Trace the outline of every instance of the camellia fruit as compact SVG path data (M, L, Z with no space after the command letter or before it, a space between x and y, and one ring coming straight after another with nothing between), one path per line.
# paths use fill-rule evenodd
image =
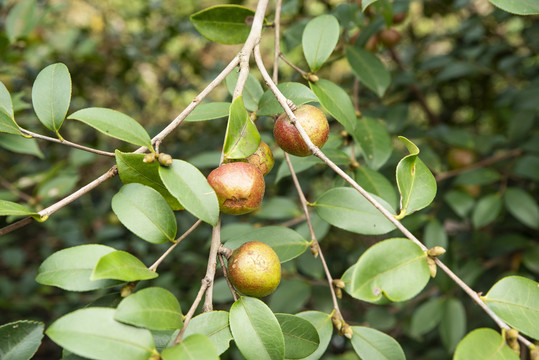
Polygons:
M463 168L470 166L476 162L477 158L476 153L472 150L464 148L455 147L450 149L447 155L448 161L449 166L454 169L458 169Z
M379 34L379 38L380 42L386 46L386 47L391 48L398 44L401 40L402 36L400 32L396 30L391 28L392 29L386 29L382 30Z
M329 125L326 117L322 111L314 106L310 105L301 105L293 112L297 120L309 137L313 144L320 148L324 145L328 138L329 134ZM298 131L284 112L275 122L274 131L274 136L277 143L284 151L292 155L303 157L312 154L307 145L301 137Z
M276 289L280 282L281 276L281 267L279 259L274 250L268 245L262 242L256 241L250 241L245 243L235 250L229 259L227 268L229 279L233 286L241 293L248 296L259 297L263 297L269 295Z
M237 215L248 213L258 208L262 201L265 190L265 184L263 175L254 165L243 162L234 162L221 165L210 173L207 180L216 193L218 200L221 212L228 214Z
M263 174L263 176L267 175L272 169L274 165L274 159L273 154L269 146L265 142L261 141L256 151L251 156L247 157L247 161L251 164L257 167L259 171Z

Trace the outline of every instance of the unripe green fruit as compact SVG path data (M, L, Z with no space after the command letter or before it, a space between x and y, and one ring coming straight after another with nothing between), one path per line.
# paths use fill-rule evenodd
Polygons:
M329 134L329 125L327 119L321 110L311 105L300 105L294 112L296 119L305 131L314 145L320 148L324 145L328 138ZM306 143L305 143L296 127L292 124L285 112L275 121L274 132L274 136L277 143L285 152L297 156L304 157L312 154Z
M265 142L261 141L256 151L251 156L247 157L247 161L251 164L257 167L260 172L265 176L270 172L274 165L274 158L271 150L269 146Z
M258 208L262 201L265 190L265 183L262 173L252 164L241 162L235 162L224 164L210 173L207 179L210 185L216 193L218 200L221 212L228 214L237 215L248 213Z
M227 267L229 279L236 289L241 293L248 296L259 297L263 297L269 295L276 289L280 282L281 276L281 267L279 259L274 250L267 244L257 241L250 241L245 243L233 252L228 261L228 267Z

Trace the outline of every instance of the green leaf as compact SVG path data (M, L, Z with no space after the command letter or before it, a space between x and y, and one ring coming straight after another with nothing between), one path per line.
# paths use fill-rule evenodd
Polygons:
M136 183L132 183L123 186L118 193L113 196L111 205L114 212L122 224L139 237L151 243L157 244L169 241L174 241L177 230L177 226L176 219L172 210L166 201L156 190L141 184Z
M322 105L338 122L342 124L349 133L354 134L355 125L357 120L356 114L351 100L347 93L339 86L330 81L321 78L317 83L310 83L310 87L317 97Z
M392 143L389 134L383 125L378 120L367 117L362 117L357 120L353 134L354 139L359 143L363 156L368 166L373 169L376 170L383 166L389 158L392 152Z
M150 287L138 291L123 299L118 306L113 319L128 324L153 330L181 329L183 325L182 314L180 304L174 295L167 290L157 287Z
M455 298L448 298L443 304L443 308L440 326L440 334L443 344L449 351L453 351L457 345L459 341L463 338L466 333L466 314L462 302Z
M419 150L416 145L404 137L400 136L399 138L406 146L411 154L406 156L398 163L396 172L398 188L401 195L401 209L399 217L403 217L414 212L422 209L429 205L433 200L436 194L437 186L435 178L425 164L418 158Z
M472 216L472 222L475 228L480 228L489 224L493 222L497 218L501 211L502 207L502 200L499 194L495 193L493 194L489 194L479 199L473 211Z
M316 329L318 333L319 339L319 345L316 351L307 357L304 358L304 360L311 360L320 359L324 353L325 353L331 339L333 332L333 327L331 319L331 315L324 313L316 311L306 311L297 314L297 316L305 319L311 322Z
M284 337L278 322L275 316L267 306L260 300L250 297L240 297L231 307L229 316L230 328L237 346L244 357L248 360L283 359L285 354L285 350Z
M37 0L24 0L19 2L12 8L7 16L5 23L5 31L11 44L13 43L18 39L28 36L39 22L40 15L37 9Z
M406 238L393 238L377 243L364 252L354 266L349 285L346 290L352 297L369 302L376 302L384 296L391 301L396 302L408 300L418 294L426 285L430 278L430 274L426 259L426 253L417 245Z
M37 212L33 212L24 206L14 202L4 200L0 200L0 216L38 216Z
M185 338L178 344L170 348L163 350L162 355L162 360L199 360L203 359L211 360L213 359L218 360L219 356L215 347L208 337L201 334L194 334Z
M303 214L295 202L291 199L287 197L273 197L262 202L261 208L254 215L259 218L264 219L276 220L281 219L288 219L297 217Z
M320 341L316 328L307 320L295 315L287 314L275 314L283 333L285 345L285 359L302 359L310 355L318 348Z
M313 102L318 102L318 98L314 94L311 89L300 83L292 82L284 82L277 85L278 88L285 97L293 102L297 106ZM271 90L267 90L262 96L259 101L257 115L262 116L269 116L283 113L284 110L278 102L275 96Z
M379 0L365 0L363 1L362 2L362 11L364 12L368 6L378 1Z
M356 171L355 178L359 185L363 187L367 191L385 200L391 206L392 210L398 206L398 199L394 187L387 178L380 173L366 166L360 166Z
M159 275L155 272L150 270L136 257L124 251L114 251L100 258L95 267L90 277L91 280L108 279L115 279L125 281L132 281L152 279Z
M178 201L168 190L161 179L159 173L160 164L156 161L149 163L144 163L143 161L145 154L125 153L115 150L116 162L118 169L119 176L123 184L138 183L150 187L159 192L173 210L179 210L184 208L182 206Z
M372 204L353 188L337 187L329 190L320 196L313 205L317 213L320 217L332 225L348 231L362 234L371 235L384 234L394 229L394 225L377 209ZM386 201L374 195L372 195L382 206L391 212L394 211Z
M223 150L225 158L230 159L239 159L248 157L256 151L260 142L260 135L256 127L250 118L243 104L242 96L240 94L233 102L230 108L230 114L227 126L225 140Z
M59 136L59 130L66 116L71 100L71 78L68 68L62 63L57 63L48 66L41 71L36 78L32 88L32 101L35 112L42 124Z
M0 113L3 109L6 115L7 114L9 118L13 119L14 118L14 114L11 96L8 90L5 86L1 80L0 83Z
M497 282L482 299L487 305L491 309L503 320L511 326L523 333L537 340L539 339L539 329L537 325L539 322L539 287L537 282L520 276L508 276Z
M404 353L398 342L390 336L378 330L372 328L360 326L352 326L353 334L351 339L352 345L355 351L362 359L377 360L377 359L384 360L390 359L393 360L405 359Z
M253 75L249 73L242 93L243 101L245 108L250 111L256 111L258 108L258 104L264 92L260 83ZM232 71L225 79L226 85L230 95L234 95L234 91L236 86L237 81L239 77L239 73Z
M391 82L391 77L389 72L384 65L378 58L377 56L366 50L361 48L348 46L346 49L346 57L354 73L364 85L375 93L380 97L382 97L389 86Z
M507 210L518 220L529 227L536 229L539 229L539 207L535 199L527 192L518 188L508 188L504 194L504 199Z
M456 214L463 218L467 217L468 213L472 210L475 204L475 199L465 192L460 190L453 190L447 193L446 193L444 198L447 203L452 209Z
M19 129L18 125L12 117L8 114L4 108L0 106L0 132L24 136L23 134ZM0 89L1 91L1 86Z
M159 167L159 174L161 179L168 190L185 208L185 209L198 218L214 226L217 224L219 213L219 206L217 196L202 173L195 167L189 163L181 160L173 160L172 165L168 167Z
M316 17L308 22L303 32L302 41L303 51L308 64L312 72L316 72L325 62L329 57L333 51L339 39L340 29L338 21L333 15L325 14Z
M461 340L456 348L453 359L456 360L482 359L497 360L518 360L520 359L510 347L506 345L505 341L499 333L489 328L481 328L473 331L468 334Z
M55 321L47 330L46 334L56 343L66 349L78 355L94 359L106 360L110 359L123 360L146 360L156 352L152 335L148 330L125 325L114 320L115 308L84 308L68 314Z
M39 148L37 142L34 138L24 138L20 136L12 134L0 134L0 146L10 151L17 153L33 155L43 159L44 155Z
M0 358L3 360L27 360L31 359L38 349L41 343L43 336L44 325L42 322L21 320L23 321L19 321L13 322L0 326Z
M492 169L488 168L482 168L468 171L457 176L454 182L454 185L463 185L461 186L470 185L485 185L493 183L497 181L501 178L500 174L496 171Z
M446 232L442 224L438 221L439 220L435 218L429 221L425 227L424 236L424 243L427 248L431 248L435 246L440 246L447 249L448 243L448 237Z
M300 255L308 248L309 244L304 238L292 229L282 226L265 226L244 234L239 237L226 241L226 247L233 250L237 248L247 241L258 241L263 242L270 246L277 254L281 263L288 261Z
M430 331L436 327L441 321L444 308L442 300L438 298L434 298L425 302L418 307L414 312L412 316L411 322L410 331L413 336L418 337Z
M245 7L236 5L220 5L208 8L194 14L190 18L191 22L200 33L209 40L223 44L238 44L243 43L247 40L251 27L252 18L255 12Z
M115 110L105 108L93 107L79 110L69 116L68 119L72 119L80 121L111 137L119 139L135 145L144 146L153 151L150 137L144 128L135 120L129 116Z
M36 282L44 285L55 286L70 291L88 291L112 286L118 284L118 281L108 280L90 280L91 275L100 258L110 253L115 251L115 249L107 246L94 244L89 244L69 248L58 251L49 256L40 266L36 278Z
M193 122L210 120L223 118L229 116L229 109L231 104L227 102L213 102L211 103L201 104L196 107L185 119L185 121Z
M229 325L229 313L225 311L209 311L201 314L195 317L189 322L189 326L185 329L184 337L187 337L193 334L199 334L206 335L212 342L216 349L218 354L222 354L229 348L229 344L233 337Z
M522 15L535 15L539 14L539 4L534 0L489 0L492 4L500 8L505 11L515 14Z
M294 313L302 309L307 303L311 297L312 293L312 286L304 280L298 278L296 279L283 279L274 293L270 297L268 304L273 312L288 313Z

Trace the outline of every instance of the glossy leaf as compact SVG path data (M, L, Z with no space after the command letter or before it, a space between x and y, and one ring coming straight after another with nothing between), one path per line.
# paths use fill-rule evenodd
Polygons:
M237 248L247 241L258 241L263 242L270 246L277 254L281 263L288 261L300 255L308 248L309 244L304 238L292 229L282 226L264 226L251 232L245 233L226 242L226 247L233 250Z
M457 345L459 341L463 338L466 333L466 315L464 307L461 301L455 298L447 298L443 304L443 308L440 326L440 334L443 344L449 351L453 351Z
M14 114L12 101L11 96L8 90L5 86L1 80L0 83L0 112L3 110L8 116L8 117L12 119L14 118Z
M185 209L198 218L214 226L217 224L219 213L219 207L217 197L214 190L211 187L202 173L195 167L189 163L181 160L173 160L172 165L168 167L159 167L158 171L161 179L168 190L182 205Z
M223 150L225 158L232 159L239 159L247 157L255 152L260 142L260 135L256 127L250 118L243 104L242 96L238 96L233 102L230 108L230 114L226 132L225 140Z
M378 172L366 166L361 166L356 170L355 179L366 191L385 200L391 206L392 210L398 206L398 198L394 187L387 178Z
M346 130L352 134L354 134L355 125L357 120L355 111L351 100L347 93L339 86L328 80L322 79L315 83L310 83L310 87L319 100L322 105L337 121L343 125Z
M352 297L369 302L375 302L384 297L394 302L409 300L419 293L426 285L429 280L430 275L424 251L410 240L403 238L393 238L375 244L363 253L354 267L350 280L350 285L345 289Z
M223 118L229 116L230 103L226 102L212 102L198 105L185 119L185 121L193 122L210 120Z
M326 14L316 17L308 22L303 32L302 41L303 51L308 64L312 72L316 72L322 66L332 53L339 39L340 29L338 21L333 15Z
M352 345L355 351L362 359L377 360L385 360L389 359L394 360L405 359L404 353L398 342L390 336L378 330L372 328L360 326L352 326L353 334L351 339Z
M391 82L391 77L389 72L381 61L375 55L368 51L357 47L348 46L346 49L346 57L354 73L364 85L375 93L380 97L382 97L389 86Z
M156 352L152 335L148 330L125 325L114 320L115 309L94 307L82 309L65 315L57 320L47 329L46 333L55 343L72 352L84 357L103 360L113 359L122 360L146 360Z
M446 193L444 198L447 203L452 209L456 214L463 218L467 216L469 212L474 208L475 202L474 198L465 192L461 190L453 190L447 193Z
M168 190L161 179L159 173L160 164L156 161L149 163L144 163L143 161L145 154L126 153L116 150L116 162L120 179L124 185L132 183L138 183L149 187L157 191L168 203L172 210L178 210L183 209L182 205L179 202Z
M492 4L506 11L514 14L523 15L535 15L539 14L539 4L534 0L521 0L517 1L511 0L489 0Z
M497 218L501 211L502 207L502 200L499 194L493 193L494 194L489 194L479 199L473 211L472 216L472 222L475 228L480 228L489 224L493 222Z
M362 117L357 120L353 134L354 138L359 144L364 158L368 166L373 169L376 170L385 164L389 158L392 152L392 143L389 134L383 125L378 120L367 117Z
M539 339L539 329L537 325L539 322L539 287L537 282L520 276L508 276L497 282L482 298L490 309L496 313L499 317L511 326L523 333L535 339Z
M113 319L128 324L153 330L181 329L183 325L182 314L180 304L174 295L167 290L157 287L150 287L138 291L123 299L118 306Z
M448 243L448 236L442 224L435 218L429 221L425 227L424 236L424 244L429 248L436 246L440 246L447 249Z
M113 196L111 204L114 212L122 224L139 237L151 243L157 244L175 240L177 228L176 219L172 210L164 198L155 190L147 186L136 183L132 183L123 186L118 193Z
M31 359L38 349L41 343L43 337L44 325L42 322L22 320L5 324L0 327L0 358L3 360L27 360Z
M37 216L37 213L29 210L26 206L13 202L4 200L0 200L0 216Z
M497 360L518 360L520 359L510 347L506 345L505 341L499 333L492 329L488 328L479 328L469 333L461 340L456 348L453 359L456 360L482 359Z
M415 144L403 137L398 137L408 149L410 154L406 156L398 163L396 172L398 189L401 195L401 208L399 216L402 217L424 208L432 202L436 194L437 186L435 178L427 167L418 156L419 150Z
M18 125L15 121L6 111L3 107L0 107L0 132L18 135L23 136L22 132L19 129Z
M14 43L18 39L28 36L38 23L40 16L37 9L37 0L24 0L16 3L14 7L9 12L5 21L5 30L10 43Z
M275 316L271 311L261 300L250 297L240 297L231 307L229 316L230 328L237 346L244 357L248 360L283 359L285 354L284 339L280 326Z
M260 209L254 215L259 218L264 219L270 219L274 220L281 219L288 219L297 217L302 215L303 213L299 208L295 201L290 198L286 197L273 197L263 201Z
M355 189L342 187L337 187L329 190L320 196L313 205L317 213L320 217L332 225L351 232L371 235L384 234L394 229L394 225L377 209L360 194ZM390 205L384 200L374 195L372 195L379 203L391 212L394 212Z
M189 326L186 329L184 335L185 338L193 334L199 334L206 335L212 342L216 349L218 354L222 354L229 348L229 344L232 339L232 334L229 325L229 313L225 311L209 311L196 316L189 322Z
M80 121L92 127L106 135L110 136L135 145L144 146L149 149L153 149L149 135L143 127L135 120L129 116L115 110L105 108L93 107L79 110L69 116L68 119L72 119Z
M94 244L87 244L64 249L56 252L51 255L40 265L35 281L43 285L55 286L70 291L88 291L108 287L118 284L118 281L108 280L90 280L91 275L100 258L116 250L114 248L102 245Z
M10 151L17 153L34 155L42 159L45 157L39 148L37 143L34 138L27 139L22 137L18 135L10 134L0 134L0 146Z
M314 94L311 89L300 83L294 82L279 83L277 87L286 98L291 100L297 106L313 102L318 102L318 98ZM267 90L262 96L259 101L257 115L262 116L269 116L283 113L284 111L271 90Z
M302 359L312 354L318 348L320 341L316 328L307 320L297 316L289 314L275 314L283 333L285 345L285 359Z
M262 87L257 79L249 72L245 85L243 89L242 95L245 108L250 111L256 111L258 108L258 104L264 92ZM239 73L233 71L227 76L225 80L228 91L233 96L237 81L239 77Z
M319 338L319 344L317 349L310 355L304 358L304 360L311 360L320 359L324 353L325 353L331 339L333 332L333 327L331 319L331 315L324 313L316 311L307 311L296 314L297 316L305 319L311 322L317 331Z
M35 113L43 125L57 134L66 116L71 100L71 78L68 68L63 63L57 63L48 66L41 71L36 78L32 88L32 101Z
M208 8L194 14L190 18L191 22L200 33L209 40L223 44L239 44L245 42L251 29L250 24L254 15L254 11L245 7L236 5L220 5Z
M411 323L410 331L413 336L420 336L432 330L440 323L444 309L442 300L438 298L434 298L428 300L419 306L414 312L412 316Z
M205 359L211 360L213 359L218 360L219 358L216 348L207 336L200 334L193 334L192 336L186 337L178 344L162 351L162 360L198 360Z
M114 251L100 258L93 271L90 278L91 280L108 279L115 279L125 281L132 281L152 279L159 275L155 272L150 270L136 257L124 251Z
M271 294L268 304L271 310L275 313L293 313L302 310L312 296L312 286L304 280L299 278L293 279L282 279L275 292Z
M510 213L521 222L529 227L536 229L539 229L539 207L535 199L527 192L518 188L508 188L504 194L505 206Z
M455 178L454 185L485 185L493 183L497 181L501 178L500 174L495 170L488 168L481 168L465 172L459 175Z

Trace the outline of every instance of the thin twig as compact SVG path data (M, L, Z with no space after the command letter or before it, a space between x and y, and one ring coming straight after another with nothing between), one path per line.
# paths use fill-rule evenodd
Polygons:
M201 282L201 286L197 295L188 312L185 317L183 322L183 326L175 340L174 345L178 344L181 340L184 333L197 308L201 301L204 293L207 289L211 281L208 278L204 277Z
M238 298L235 290L228 276L227 268L226 268L224 260L224 255L221 253L219 253L218 257L222 268L225 279L232 294L234 301L234 302L238 300Z
M287 59L283 54L279 52L279 56L285 63L291 67L301 75L304 77L307 77L308 75L309 74L305 71L301 69Z
M277 0L274 18L274 35L275 33L274 40L274 52L273 75L273 81L278 84L278 74L279 70L278 67L279 63L280 47L280 20L281 14L282 0Z
M179 243L183 240L203 222L200 219L197 221L185 232L167 249L159 259L155 261L155 263L150 266L148 270L156 271L161 262L166 258Z
M20 131L25 134L33 137L51 142L57 143L71 147L81 150L100 155L111 157L115 157L115 153L95 149L84 146L65 140L51 137L35 133L25 129L19 128Z
M507 159L519 156L522 154L522 150L519 147L510 151L498 154L488 158L484 159L464 168L457 169L442 173L440 173L435 176L436 181L439 182L444 180L461 174L469 171L485 167L504 160Z
M31 202L33 200L32 197L25 193L21 191L16 187L14 186L8 181L0 175L0 185L4 187L19 198L27 202Z
M205 312L213 310L213 285L215 276L217 261L217 256L221 243L220 237L221 221L220 216L217 225L213 228L212 232L212 236L206 274L205 277L208 281L208 284L205 298L203 308L203 312Z
M299 122L297 122L293 113L288 105L285 97L273 82L266 70L263 63L258 46L255 49L254 56L258 67L264 79L276 97L291 121L296 127L302 138L312 153L323 161L363 196L409 239L418 245L422 250L426 251L429 249L422 243L386 209L354 180L334 163L317 147L312 142ZM446 266L439 260L439 259L435 259L438 266L460 286L501 328L509 328L509 326L488 308L488 307L474 291ZM523 338L522 342L526 344L532 344L527 340Z

